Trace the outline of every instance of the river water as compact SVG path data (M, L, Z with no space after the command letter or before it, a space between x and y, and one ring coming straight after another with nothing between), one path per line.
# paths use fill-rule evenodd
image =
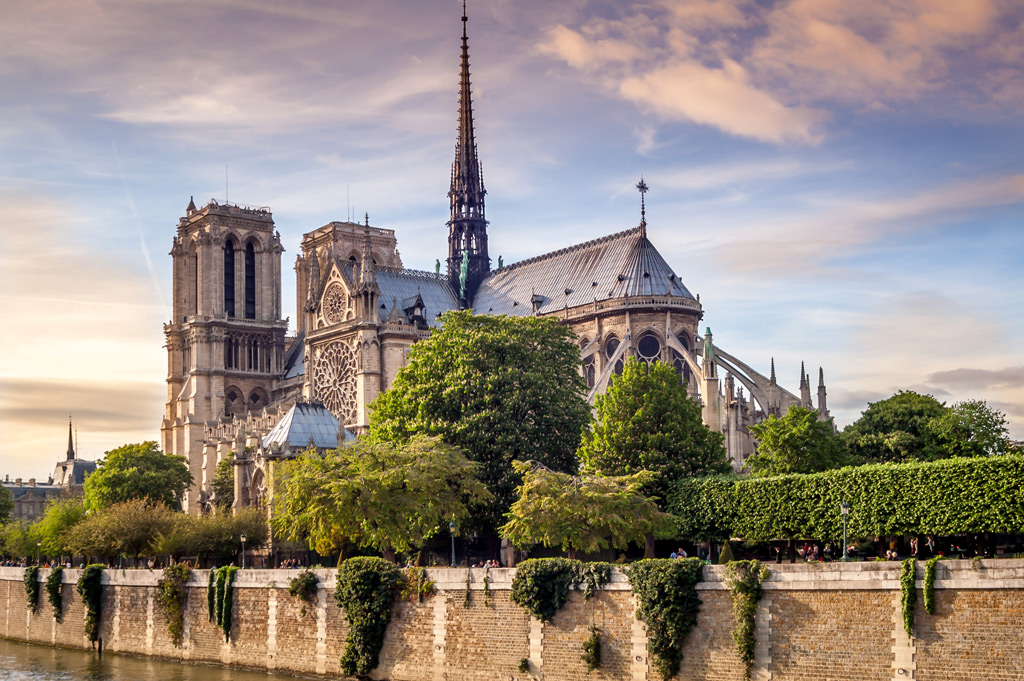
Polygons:
M101 656L88 652L21 643L0 639L0 681L286 681L294 681L297 677L286 675L243 671L219 667L184 664L168 661L137 658L106 653Z

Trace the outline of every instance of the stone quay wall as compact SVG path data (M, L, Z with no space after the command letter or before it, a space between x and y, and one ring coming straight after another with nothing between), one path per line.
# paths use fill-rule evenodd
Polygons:
M895 680L1024 679L1024 560L940 561L935 586L936 614L928 615L918 597L914 638L905 635L900 608L899 563L773 564L756 615L756 654L752 680ZM429 569L439 592L421 602L402 602L395 607L374 679L401 681L607 681L660 681L648 658L645 625L634 617L635 603L626 577L619 572L589 603L576 591L550 623L538 622L509 600L513 569ZM343 612L333 600L334 570L317 570L321 583L314 607L287 593L296 570L247 570L236 573L230 640L207 618L206 570L195 570L188 588L183 644L173 647L155 590L161 570L105 570L100 633L105 651L186 661L337 677L347 631ZM43 590L37 611L27 610L22 568L0 568L0 638L89 650L83 631L84 607L74 589L80 570L65 570L63 620L57 623ZM706 567L699 589L702 604L698 621L688 638L678 679L742 681L745 672L734 649L732 599L722 582L722 567ZM602 666L589 675L579 655L592 623L601 630ZM529 672L518 671L522 659L529 659Z

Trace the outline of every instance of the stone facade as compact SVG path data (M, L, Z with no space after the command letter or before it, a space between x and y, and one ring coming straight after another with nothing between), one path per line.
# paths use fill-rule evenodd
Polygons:
M914 638L903 631L897 563L774 565L756 616L756 657L752 675L754 680L923 680L1024 679L1024 626L1024 559L940 562L935 588L937 613L928 616L918 599ZM430 569L439 593L422 601L396 604L374 679L454 681L487 678L557 681L617 679L661 681L647 658L645 626L634 618L635 605L626 577L620 573L588 603L577 591L549 624L534 620L508 598L514 569L471 570L470 603L465 603L467 569ZM183 646L172 646L155 592L160 571L106 571L101 630L104 651L337 677L347 629L342 610L333 602L334 570L320 570L321 586L315 605L302 612L304 603L287 593L295 571L242 570L236 577L230 641L207 618L206 571L195 571L188 592ZM721 581L722 568L708 567L698 588L702 602L699 618L685 645L679 679L741 681L744 672L732 645L732 600ZM27 611L21 568L0 568L0 638L85 649L90 647L83 633L84 607L73 590L80 571L65 570L63 621L57 624L43 595L37 611ZM592 624L601 629L602 667L588 675L579 654ZM529 674L517 670L523 658L529 660Z

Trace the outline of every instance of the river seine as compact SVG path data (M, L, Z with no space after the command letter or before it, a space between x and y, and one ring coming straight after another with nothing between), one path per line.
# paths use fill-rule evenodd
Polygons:
M260 681L285 680L294 681L297 677L287 675L245 671L209 666L203 666L130 657L106 653L101 656L87 652L26 644L0 639L0 681Z

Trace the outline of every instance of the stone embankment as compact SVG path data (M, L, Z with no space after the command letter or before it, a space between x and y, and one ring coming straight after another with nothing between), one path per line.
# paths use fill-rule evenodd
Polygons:
M918 597L914 638L903 630L898 563L774 565L757 610L754 680L895 680L1024 679L1024 560L1000 560L939 562L935 587L936 613L927 615ZM635 604L626 578L620 573L588 603L576 592L550 623L538 622L509 600L513 569L430 569L439 592L421 602L402 602L396 608L374 678L398 681L584 681L659 681L653 665L648 663L645 627L634 618ZM347 623L333 598L334 570L317 570L321 583L314 608L287 593L294 570L243 570L236 575L230 640L207 618L206 571L196 570L189 585L182 646L173 647L155 591L161 571L106 570L100 635L104 650L188 661L338 676ZM37 612L28 611L21 568L0 568L0 637L72 648L90 648L83 633L84 605L73 589L80 571L65 570L63 620L57 623L43 593ZM732 598L722 583L720 567L708 567L699 588L702 604L699 619L686 644L679 679L742 680L744 672L732 642ZM589 674L579 655L593 623L601 632L601 668ZM529 659L529 672L518 671L523 658Z

